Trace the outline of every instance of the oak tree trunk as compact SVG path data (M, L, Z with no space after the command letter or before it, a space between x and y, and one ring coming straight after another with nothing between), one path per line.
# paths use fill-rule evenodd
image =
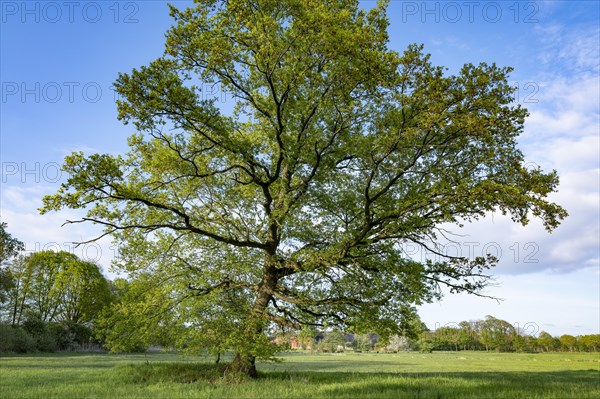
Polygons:
M237 353L231 365L231 371L236 372L242 373L252 378L257 378L257 373L255 364L255 360L256 360L255 356L245 354Z
M273 258L266 256L263 279L258 290L253 307L252 312L253 321L248 325L248 334L255 337L264 333L265 324L264 320L265 312L272 295L274 289L277 283L277 277L275 265L271 260ZM257 357L253 354L237 352L235 357L231 365L231 371L243 373L252 378L257 378L257 373L255 363Z

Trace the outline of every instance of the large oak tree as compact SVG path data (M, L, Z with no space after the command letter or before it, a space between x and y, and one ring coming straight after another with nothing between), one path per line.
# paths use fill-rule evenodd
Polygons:
M148 65L119 76L117 83L119 118L138 129L129 139L130 152L122 156L74 153L66 158L64 168L70 177L57 194L45 198L44 211L66 208L88 208L84 221L100 224L123 245L118 265L148 286L133 296L138 303L120 307L113 316L131 324L127 334L113 334L114 340L173 333L184 347L214 343L236 351L235 369L255 375L254 359L272 354L267 333L272 326L331 325L386 334L409 329L416 305L437 298L442 284L454 291L479 294L489 279L484 269L495 264L493 257L416 262L402 252L403 243L414 243L435 254L442 226L461 223L495 212L509 213L515 221L526 225L531 215L541 218L548 231L554 229L567 212L545 198L558 187L557 173L526 168L516 141L528 111L514 104L513 89L506 79L511 69L485 64L464 66L457 75L448 75L442 67L433 66L421 47L413 44L402 54L389 50L385 1L366 12L353 0L198 0L195 8L170 11L176 22L166 35L166 53ZM209 83L231 94L233 109L224 108L201 92Z

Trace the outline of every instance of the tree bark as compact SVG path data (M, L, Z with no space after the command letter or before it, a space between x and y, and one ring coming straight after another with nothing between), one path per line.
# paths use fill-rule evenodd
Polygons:
M265 262L263 278L256 295L255 301L253 306L250 325L248 327L248 332L249 336L257 336L264 333L265 324L264 317L265 313L278 279L275 263L271 261L271 257L267 255ZM255 354L238 352L235 357L231 365L231 371L243 373L252 378L257 378L257 372L255 364L256 358Z
M235 372L243 373L252 378L257 378L257 372L255 364L256 357L252 355L242 354L238 352L235 357L231 365L231 370Z

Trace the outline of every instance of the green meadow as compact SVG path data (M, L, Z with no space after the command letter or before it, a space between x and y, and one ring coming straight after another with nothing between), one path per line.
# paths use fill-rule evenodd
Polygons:
M317 354L289 353L281 355L281 362L263 362L258 365L259 379L252 380L226 372L224 363L216 366L208 358L188 357L163 353L127 355L95 354L62 354L0 357L0 397L5 398L276 398L575 398L600 398L600 353L553 353L531 354L475 352L437 352L426 354L408 352L395 354Z

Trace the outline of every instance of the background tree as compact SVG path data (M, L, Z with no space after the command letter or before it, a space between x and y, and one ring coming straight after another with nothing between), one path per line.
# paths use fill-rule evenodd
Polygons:
M10 318L13 325L20 325L24 320L25 313L29 312L37 315L41 322L60 321L66 321L75 323L92 321L101 309L109 303L111 295L107 281L101 273L97 265L80 260L75 255L65 251L56 252L52 251L40 251L19 259L11 264L9 270L14 279L13 288L8 292Z
M418 346L419 351L426 353L431 353L435 349L437 349L437 343L434 331L425 330L419 335Z
M78 323L90 322L96 319L101 310L111 302L111 292L107 280L102 274L97 264L78 260L66 262L61 269L55 279L52 289L52 297L59 302L59 312L56 320Z
M7 317L13 327L21 324L24 312L28 307L28 303L30 284L30 274L24 256L20 256L6 269L12 278L13 283L7 293Z
M477 337L477 332L473 322L465 321L460 321L459 326L461 331L460 342L464 350L471 349L471 350L476 349L478 344Z
M547 332L543 331L541 331L537 337L537 341L538 345L542 348L542 350L546 352L553 351L559 348L560 344L560 342L557 343L554 337Z
M77 261L78 259L75 255L65 251L56 252L52 251L40 251L27 256L24 261L25 265L23 284L23 295L18 299L22 302L19 305L21 313L25 306L32 312L38 315L42 322L54 321L59 314L61 303L60 293L55 288L55 282L62 269L66 267L68 263Z
M454 327L440 327L435 331L435 335L437 344L436 347L439 349L453 350L458 351L461 343L461 329Z
M346 344L345 336L343 332L336 329L326 333L325 337L318 343L317 347L318 351L324 352L335 353L339 351L343 351ZM372 347L370 340L367 344L363 346L367 346ZM365 339L369 339L368 338L365 334ZM365 342L364 338L362 341Z
M315 338L317 334L317 329L313 326L303 326L301 330L297 333L297 337L300 345L301 345L302 349L307 350L313 351L315 343Z
M584 349L585 350L593 352L596 352L600 350L600 334L594 334L590 335L584 335L578 338L581 345Z
M14 287L16 283L15 279L10 270L8 263L18 255L24 248L24 246L22 242L14 237L6 231L7 224L3 222L0 225L0 310L2 309L2 305L8 300L9 293Z
M575 350L577 346L577 338L571 335L565 334L559 338L560 340L561 346L563 350L571 352Z
M0 314L5 312L4 305L9 299L9 293L15 288L16 282L14 277L9 268L0 268Z
M20 256L6 266L13 279L13 283L7 293L7 304L2 311L2 318L16 331L12 336L16 339L4 341L2 346L8 350L22 352L37 350L48 351L75 349L80 350L93 341L92 334L93 323L98 313L110 300L110 293L107 281L102 275L97 265L82 261L72 254L67 252L42 251L25 256Z
M526 334L517 334L513 342L513 346L516 352L535 352L538 346L537 338L531 336Z
M513 350L512 344L516 331L513 325L504 320L498 319L492 316L488 315L483 322L483 328L481 340L488 348L500 351L508 351Z
M176 338L172 335L178 326L171 308L171 302L166 290L160 289L160 285L145 275L139 275L136 279L130 282L120 278L115 284L120 294L113 303L102 310L97 322L96 332L98 337L105 342L105 347L111 351L132 352L144 351L153 345L173 345Z
M24 250L24 246L22 242L16 238L12 237L12 235L6 231L7 224L3 222L0 225L0 266L9 260L15 257L20 251Z
M119 118L139 131L129 138L130 152L123 156L74 153L66 158L63 168L70 177L56 194L45 198L43 211L88 207L84 221L99 223L124 246L120 267L125 272L155 274L169 282L160 294L182 317L176 320L182 333L192 332L185 317L210 316L224 303L236 304L219 323L224 332L221 340L237 353L233 368L256 376L255 359L273 354L268 336L273 324L299 329L303 324L339 326L361 332L376 331L384 336L408 330L416 312L414 306L440 297L439 284L450 286L452 292L480 293L489 281L485 269L496 264L493 257L419 262L406 258L401 244L413 242L434 253L441 224L460 224L495 211L511 214L514 220L526 225L531 215L539 217L550 231L567 215L561 207L545 199L558 185L557 173L526 169L515 139L522 131L526 110L514 105L514 89L508 81L509 68L466 64L456 76L446 76L442 67L433 66L421 47L412 45L402 55L388 49L386 1L367 11L359 8L358 1L286 0L229 1L197 0L197 7L181 11L170 8L176 24L167 34L165 55L148 65L119 76L117 83ZM233 113L225 114L201 93L199 81L217 84L236 99Z
M370 334L355 334L352 343L352 347L355 351L362 352L368 352L374 349L374 343L372 338Z

